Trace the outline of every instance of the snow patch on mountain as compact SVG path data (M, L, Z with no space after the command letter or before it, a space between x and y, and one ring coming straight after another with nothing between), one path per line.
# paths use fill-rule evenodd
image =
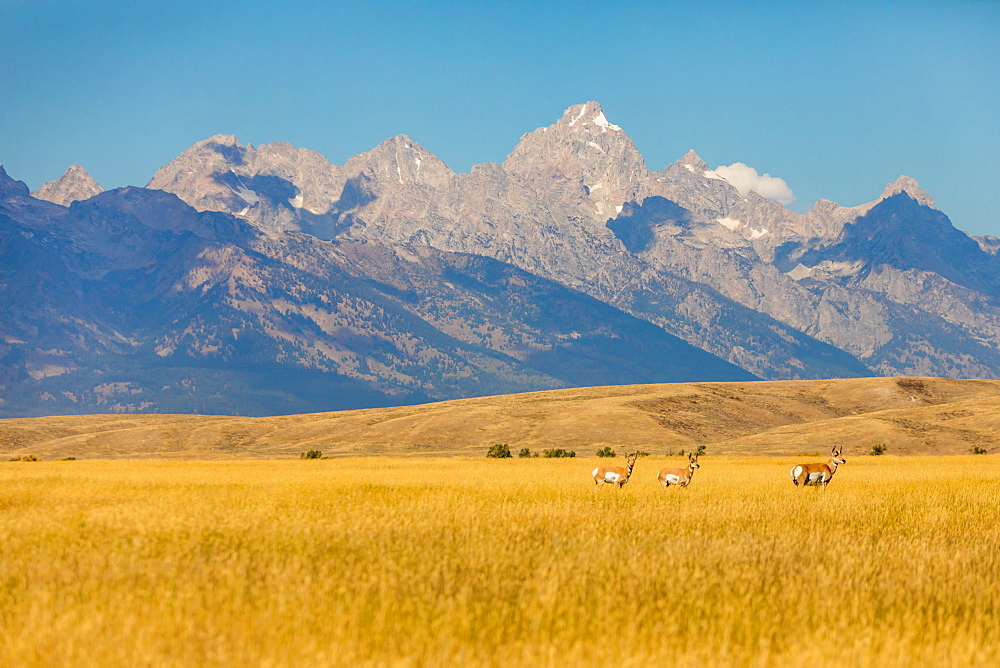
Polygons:
M594 124L600 127L605 131L611 130L612 131L620 131L621 127L610 123L607 119L602 110L594 119Z

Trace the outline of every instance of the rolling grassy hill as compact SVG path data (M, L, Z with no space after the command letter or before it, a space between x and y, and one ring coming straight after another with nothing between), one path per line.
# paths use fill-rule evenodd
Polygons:
M211 459L296 457L306 449L320 450L326 455L452 455L483 456L488 445L507 442L514 452L526 446L534 452L557 447L575 450L578 456L591 456L605 444L621 452L637 448L656 454L706 445L709 454L754 455L826 454L833 445L844 445L846 455L867 454L875 443L886 444L889 454L966 454L974 447L1000 452L1000 381L923 378L863 378L834 380L642 385L583 388L468 399L411 406L260 418L176 415L99 415L9 419L0 421L0 458L31 454L41 458L134 458Z

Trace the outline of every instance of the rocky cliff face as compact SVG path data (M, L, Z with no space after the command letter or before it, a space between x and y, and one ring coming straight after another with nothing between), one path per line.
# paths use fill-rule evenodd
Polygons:
M557 123L524 135L503 164L503 170L519 179L546 201L561 209L577 212L600 224L620 213L623 203L637 199L647 172L643 159L628 136L620 127L609 122L600 106L594 101L568 108Z
M35 191L31 193L33 197L66 206L74 202L88 199L105 191L90 175L81 165L74 164L59 178L54 181L45 184Z
M317 159L306 169L289 169L274 148L243 151L224 165L230 172L282 180L290 197L280 200L257 193L258 201L284 208L284 222L277 225L266 204L248 204L247 199L216 208L244 216L258 227L302 230L320 237L425 244L445 250L487 255L582 291L650 321L761 376L778 378L832 372L814 361L820 349L804 352L792 331L816 345L828 344L885 373L911 373L912 364L878 352L912 328L901 324L896 297L881 290L873 292L849 281L861 260L810 262L819 250L841 244L845 230L877 204L904 191L925 209L934 203L912 178L901 177L871 204L847 208L822 199L804 216L750 191L743 195L692 151L660 172L649 171L625 131L608 120L596 102L569 107L557 122L524 135L503 165L476 165L469 174L457 175L407 136L396 137L338 167ZM771 323L756 333L721 332L714 315L735 309L763 316ZM956 323L948 336L962 352L949 352L939 342L931 347L930 359L984 354L977 342L982 333L964 334L966 324ZM673 309L693 289L709 307L690 311L682 318ZM666 300L648 295L651 282L675 297ZM196 206L206 201L184 195L186 186L169 186ZM223 180L223 166L214 165L214 183ZM985 364L969 364L969 374L980 375ZM288 204L312 202L309 213ZM955 364L942 362L941 372L955 373ZM848 364L839 370L844 374L864 372ZM864 262L877 267L883 261L873 256ZM182 173L198 173L188 165Z
M325 406L303 383L384 403L637 379L757 376L776 379L891 374L996 377L1000 374L1000 310L995 239L972 239L954 228L914 180L903 176L869 204L848 208L822 199L804 216L748 190L742 193L692 151L658 173L648 169L625 130L611 123L596 102L570 107L555 123L525 134L502 165L488 162L459 175L414 140L401 134L337 166L315 152L278 142L255 147L223 134L198 143L156 173L146 189L126 189L84 198L66 208L30 197L25 186L0 173L1 213L7 291L49 305L31 310L12 300L7 329L7 376L59 384L94 360L128 354L186 369L195 361L215 374L198 382L233 387L235 370L271 366L312 380L286 387L285 406ZM125 280L134 301L114 308L149 316L169 311L169 322L123 321L86 310L114 304L89 297ZM57 284L77 286L69 303L54 303L48 293ZM56 332L45 349L25 347L44 331ZM180 394L166 392L152 403L161 409ZM59 402L76 389L45 390ZM90 341L81 350L58 341Z

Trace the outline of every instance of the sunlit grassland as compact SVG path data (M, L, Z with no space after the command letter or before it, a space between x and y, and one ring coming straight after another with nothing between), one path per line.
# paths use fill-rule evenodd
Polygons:
M444 664L783 665L999 665L1000 657L1000 460L996 456L849 458L826 490L793 488L787 470L801 458L705 458L690 488L663 490L654 480L660 466L682 466L681 458L642 457L624 489L595 488L589 476L598 459L524 460L378 458L220 462L102 461L0 463L0 665L244 665Z

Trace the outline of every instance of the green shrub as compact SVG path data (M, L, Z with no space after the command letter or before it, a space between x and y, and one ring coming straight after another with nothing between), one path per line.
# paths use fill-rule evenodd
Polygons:
M77 458L73 456L69 456L61 459L60 461L75 461L76 459Z
M533 456L529 448L525 447L520 449L518 456L520 458L529 458Z
M31 454L26 454L28 455L16 456L11 458L8 460L12 462L19 461L40 461L35 455Z
M508 444L495 444L489 447L487 455L488 458L511 458L512 455Z
M564 458L562 457L571 458L576 457L575 451L570 450L566 450L562 448L557 448L555 449L547 449L543 451L543 456L549 458Z
M987 450L985 448L978 446L973 446L973 448L971 448L971 452L978 455L981 454L987 454Z
M612 457L612 458L617 456L616 452L609 446L605 446L605 447L597 451L596 454L599 457Z
M878 443L873 445L869 454L872 456L879 456L885 454L887 447L884 443Z
M322 458L322 451L316 450L308 450L300 454L300 459L318 459Z
M702 444L698 446L694 454L698 457L705 454L706 452L706 446Z

